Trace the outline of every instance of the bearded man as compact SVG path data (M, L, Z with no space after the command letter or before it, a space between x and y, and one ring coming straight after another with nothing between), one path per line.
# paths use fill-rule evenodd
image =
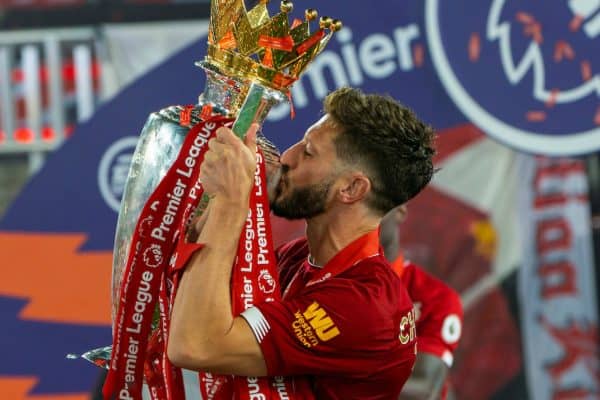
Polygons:
M247 216L250 192L256 167L256 126L251 127L243 143L229 129L221 128L210 144L201 168L201 182L211 198L197 241L205 247L191 258L181 280L172 312L168 356L175 365L190 369L245 376L310 376L315 396L320 399L395 399L412 370L416 352L415 317L412 303L403 285L384 257L379 241L378 224L387 212L418 194L432 177L433 131L405 107L388 97L365 94L356 89L342 88L331 93L324 101L325 115L308 129L302 139L281 156L281 175L271 201L273 213L288 218L306 218L306 237L284 245L276 252L283 298L251 307L235 318L231 311L230 277L241 231Z

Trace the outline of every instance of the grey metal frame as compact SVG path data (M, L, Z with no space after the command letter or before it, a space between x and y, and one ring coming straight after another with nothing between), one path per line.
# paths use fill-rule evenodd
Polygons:
M74 58L79 77L76 82L76 94L78 114L78 122L87 119L93 112L94 104L93 100L91 76L88 69L91 62L91 54L95 51L98 34L93 28L67 28L5 32L0 35L0 100L1 130L5 132L5 139L0 145L0 155L11 153L24 153L29 155L30 173L34 173L41 167L46 153L60 146L64 139L65 123L62 70L61 55L62 46L67 43L74 45ZM20 53L24 77L24 93L27 110L27 125L34 133L34 141L30 143L20 143L13 140L12 135L16 127L16 112L13 100L14 95L11 84L11 72L15 65L16 56ZM41 92L38 70L43 58L48 68L49 78L47 82L50 112L48 122L55 132L56 139L51 142L41 141L42 117Z

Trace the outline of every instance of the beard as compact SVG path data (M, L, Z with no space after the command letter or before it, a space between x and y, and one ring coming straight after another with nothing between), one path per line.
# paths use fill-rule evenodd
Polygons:
M326 211L327 199L334 180L330 179L325 182L301 187L292 188L287 196L282 197L282 185L286 185L285 172L279 182L276 188L275 194L270 204L272 212L276 215L288 219L308 219L320 215Z

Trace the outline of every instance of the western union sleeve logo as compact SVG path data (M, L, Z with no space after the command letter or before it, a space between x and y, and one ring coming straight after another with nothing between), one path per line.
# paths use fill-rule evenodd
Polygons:
M298 339L305 347L309 348L318 345L319 341L324 342L330 340L340 334L339 330L331 319L327 314L320 306L317 302L313 302L302 314L299 310L294 314L295 318L292 327Z
M313 302L305 311L303 314L316 333L316 334L321 341L328 341L341 333L327 314L320 306L317 302Z

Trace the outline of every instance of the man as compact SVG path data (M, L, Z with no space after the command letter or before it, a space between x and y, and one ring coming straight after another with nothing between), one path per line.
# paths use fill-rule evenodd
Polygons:
M399 232L398 225L404 220L406 213L406 205L397 208L384 217L381 224L381 241L383 245L386 258L391 262L394 269L401 278L416 309L416 327L418 339L418 352L413 372L401 392L399 400L426 399L446 399L448 390L447 381L448 372L453 362L453 354L460 340L462 328L463 312L460 297L454 290L413 263L405 259L399 250Z
M410 111L389 98L376 95L366 95L355 89L343 88L332 93L325 99L325 115L307 130L303 138L283 154L281 176L272 204L274 213L289 218L306 218L306 239L286 244L278 253L283 300L259 304L236 317L232 316L229 283L239 235L246 218L250 189L254 179L256 125L250 129L243 144L230 130L221 129L211 143L200 170L205 191L212 197L198 240L206 246L191 259L181 280L172 313L168 355L174 364L181 367L242 376L307 375L311 377L315 396L320 399L395 399L411 371L415 357L414 311L405 289L383 256L378 239L378 226L383 215L414 196L428 183L432 176L433 132Z

